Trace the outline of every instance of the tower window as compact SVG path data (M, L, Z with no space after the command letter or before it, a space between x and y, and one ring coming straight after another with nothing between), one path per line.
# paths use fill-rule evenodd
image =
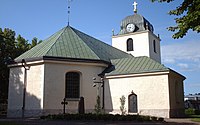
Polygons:
M133 51L134 50L133 47L133 39L131 38L130 37L127 41L127 51Z
M157 53L156 48L156 41L154 39L153 44L153 48L155 53Z
M80 92L80 74L76 72L69 72L67 73L66 74L66 85L65 94L65 98L79 98Z

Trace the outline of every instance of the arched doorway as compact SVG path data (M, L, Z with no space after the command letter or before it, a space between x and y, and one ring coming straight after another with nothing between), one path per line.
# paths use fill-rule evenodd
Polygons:
M134 93L133 93L129 95L128 98L128 104L129 108L128 106L128 112L133 113L137 113L138 112L137 103L137 95Z

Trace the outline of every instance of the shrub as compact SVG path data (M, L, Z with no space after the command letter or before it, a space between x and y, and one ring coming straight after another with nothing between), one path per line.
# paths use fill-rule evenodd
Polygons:
M159 116L158 121L163 122L164 120L165 119L160 117Z
M195 115L200 115L200 110L195 110Z
M141 116L144 121L151 121L150 116Z
M136 115L126 115L126 120L128 121L132 121L136 120Z
M125 103L126 99L124 95L122 95L122 97L120 99L120 105L121 103L120 110L122 115L125 115L126 114Z
M97 96L96 102L95 109L94 109L96 114L100 114L101 112L101 107L100 96Z
M153 121L157 121L157 117L152 116L151 119Z
M185 109L185 114L188 115L195 115L195 109L191 108L187 108L189 109Z
M136 121L144 122L142 121L144 121L143 116L137 115Z
M43 116L39 117L42 119L59 120L95 120L112 121L137 121L141 122L146 121L164 121L164 118L160 118L147 116L133 115L123 115L115 114L117 115L107 114L95 114L90 113L86 114L65 114L51 115Z

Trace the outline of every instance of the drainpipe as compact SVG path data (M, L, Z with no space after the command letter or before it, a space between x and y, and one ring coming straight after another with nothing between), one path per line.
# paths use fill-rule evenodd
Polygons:
M24 68L24 81L23 92L23 96L22 109L22 118L24 118L25 109L25 105L26 99L25 101L26 97L26 93L27 79L27 70L29 70L29 66L28 68L27 65L24 59L22 59L22 65Z
M109 67L106 67L102 73L101 73L97 75L101 77L101 81L103 89L102 91L103 93L102 105L102 109L106 110L105 109L105 80L104 82L105 78L105 73L108 73L114 70L115 68L111 63L107 66Z
M105 103L105 89L104 82L104 78L103 77L105 76L103 76L101 77L102 81L102 93L103 93L102 97L103 95L102 100L102 108L104 111Z

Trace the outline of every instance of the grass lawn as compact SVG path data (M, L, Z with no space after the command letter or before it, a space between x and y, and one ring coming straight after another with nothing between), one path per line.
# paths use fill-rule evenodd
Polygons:
M192 121L196 122L200 122L200 115L191 115L190 117Z
M195 122L200 122L200 118L192 118L191 120Z

